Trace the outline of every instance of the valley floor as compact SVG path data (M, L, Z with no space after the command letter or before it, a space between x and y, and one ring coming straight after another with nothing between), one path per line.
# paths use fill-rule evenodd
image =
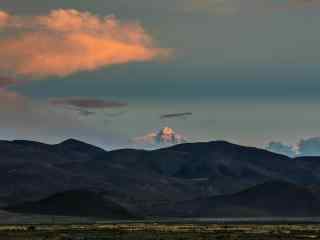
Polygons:
M138 223L124 224L114 224L66 225L4 225L0 226L0 239L7 240L99 240L116 239L121 240L225 240L279 240L316 239L320 239L320 224L178 224Z

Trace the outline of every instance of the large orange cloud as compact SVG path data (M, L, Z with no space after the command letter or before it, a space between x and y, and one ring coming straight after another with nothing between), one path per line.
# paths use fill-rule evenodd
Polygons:
M0 10L0 27L6 25L10 17L10 16L9 14L5 12Z
M88 12L82 12L75 10L66 10L62 9L52 11L48 15L28 17L11 16L4 12L0 12L0 27L11 32L0 39L0 70L3 71L16 74L36 77L59 76L65 76L80 71L89 71L115 64L123 64L138 61L148 61L169 56L169 50L158 48L154 46L153 40L138 23L122 23L113 16L109 16L102 18L94 15Z

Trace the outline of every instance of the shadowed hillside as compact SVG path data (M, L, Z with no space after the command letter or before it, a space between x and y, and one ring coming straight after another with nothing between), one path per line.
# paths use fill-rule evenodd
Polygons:
M195 199L190 201L179 202L169 206L158 206L158 213L163 216L190 217L301 217L320 216L320 210L319 199L314 193L307 189L290 183L278 181L273 181L255 186L235 194L212 197Z
M74 216L89 217L99 217L117 219L128 219L134 217L126 209L119 205L105 198L102 193L98 193L82 190L75 191L70 191L56 194L52 196L42 200L33 202L29 202L19 205L7 207L6 210L14 212L35 214L52 215Z

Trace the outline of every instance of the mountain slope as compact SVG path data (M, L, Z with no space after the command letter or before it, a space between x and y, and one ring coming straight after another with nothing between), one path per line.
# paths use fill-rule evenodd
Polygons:
M102 194L84 190L77 190L73 191L70 191L59 193L44 199L37 201L33 202L29 202L18 205L12 206L7 207L6 210L13 212L26 213L33 214L56 215L70 216L91 217L99 217L117 219L126 219L134 217L126 209L119 205L105 198Z
M314 193L307 189L290 183L279 181L272 181L262 184L261 184L235 194L212 197L198 199L176 203L170 206L158 206L158 214L165 216L192 217L302 217L319 216L320 214L319 198Z

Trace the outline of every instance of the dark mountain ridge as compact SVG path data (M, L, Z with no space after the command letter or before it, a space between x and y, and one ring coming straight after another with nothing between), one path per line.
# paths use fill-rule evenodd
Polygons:
M152 215L153 206L161 204L171 204L196 199L236 193L248 188L270 181L277 180L304 186L312 186L315 190L320 182L320 158L291 158L264 150L256 148L242 146L222 141L217 141L205 143L187 143L152 151L128 149L109 151L72 139L58 144L52 145L28 141L0 141L0 203L4 206L39 200L57 193L78 189L84 189L95 192L108 192L107 199L125 207L130 212L137 214L148 211Z

